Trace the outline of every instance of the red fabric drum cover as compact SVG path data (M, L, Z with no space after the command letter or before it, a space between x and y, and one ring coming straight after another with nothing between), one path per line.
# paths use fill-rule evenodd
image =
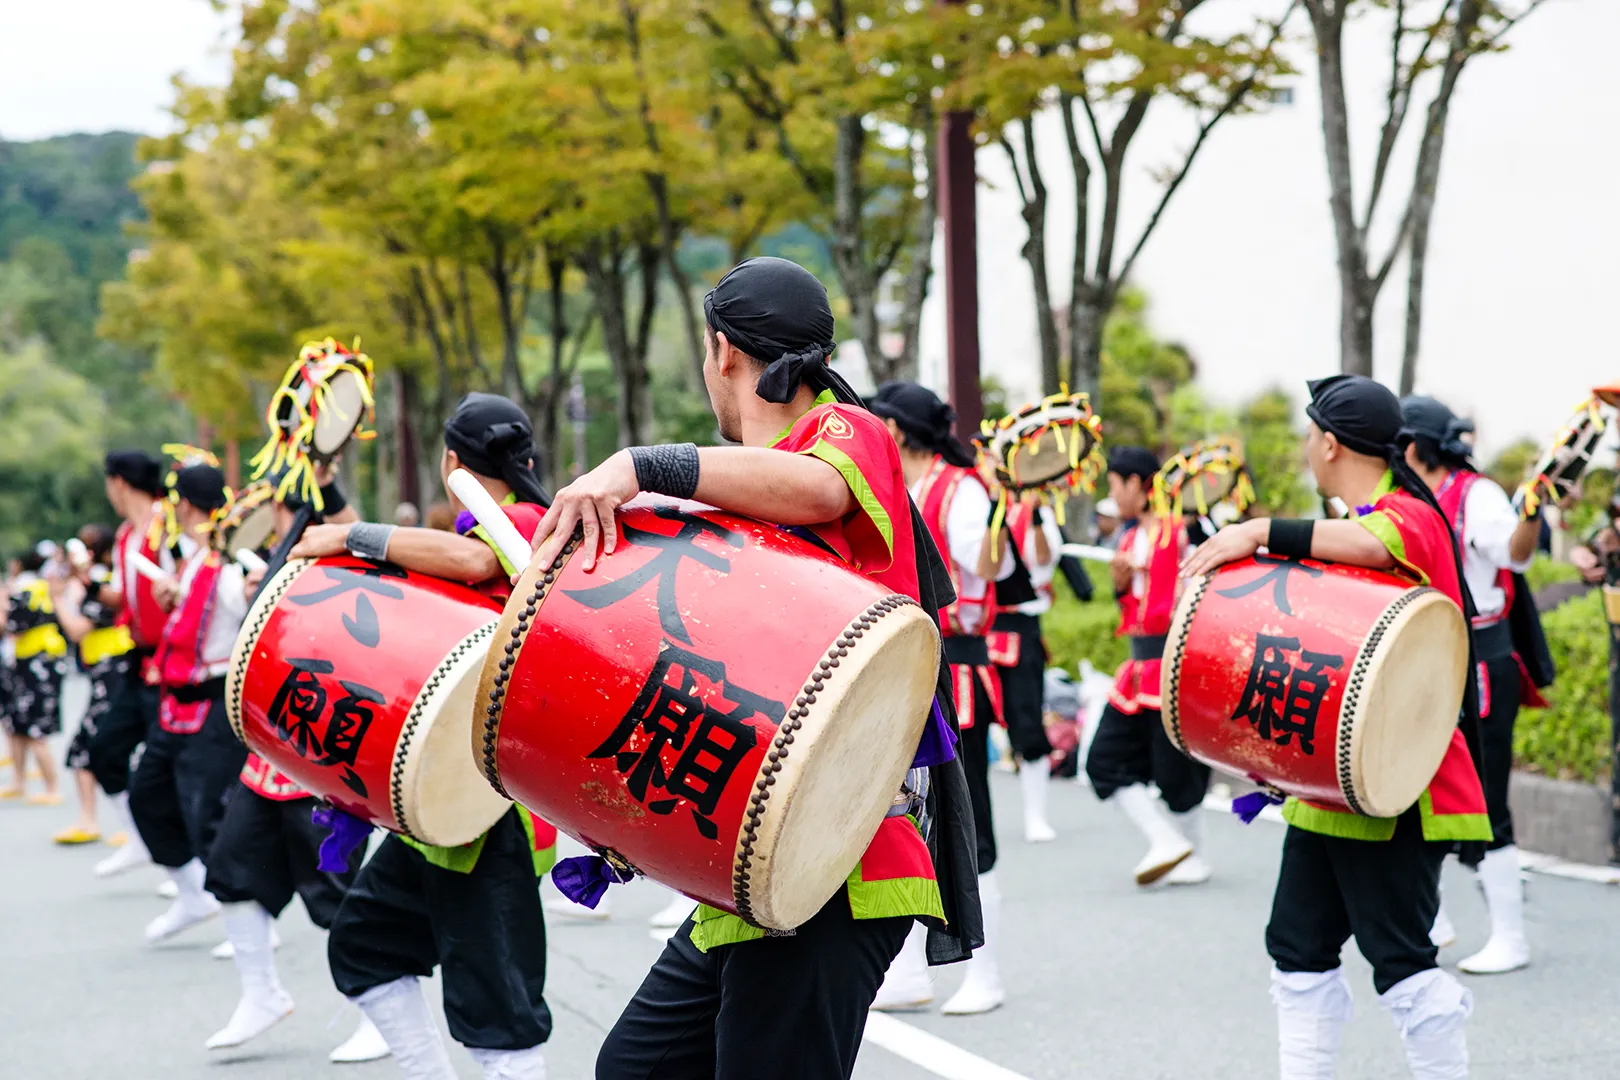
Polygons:
M571 542L551 568L532 568L519 580L485 665L475 749L492 784L610 859L764 927L788 929L808 919L837 891L876 832L912 760L934 691L939 645L933 622L912 599L892 594L804 540L770 525L688 504L640 505L621 511L619 547L586 574Z
M1439 766L1456 725L1467 673L1467 633L1462 614L1443 593L1376 570L1261 555L1228 565L1187 585L1172 620L1163 665L1163 723L1172 740L1186 753L1217 768L1316 803L1378 817L1397 817L1418 799Z
M509 805L484 782L468 749L479 670L495 629L499 606L467 586L344 555L316 560L292 560L265 585L245 620L226 681L228 713L238 735L253 750L309 792L366 821L431 844L458 845L478 838Z

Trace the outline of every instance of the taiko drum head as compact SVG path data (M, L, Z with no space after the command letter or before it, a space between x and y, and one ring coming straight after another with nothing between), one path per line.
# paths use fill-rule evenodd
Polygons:
M998 480L1003 486L1016 491L1030 490L1056 484L1075 471L1091 453L1098 440L1090 425L1092 414L1088 404L1060 398L1032 405L998 425L984 441L995 466Z
M318 560L291 560L265 584L243 623L227 676L227 712L235 732L248 746L311 793L364 820L432 845L455 846L474 840L498 820L510 804L484 781L468 748L480 672L499 614L494 602L465 586L346 555Z
M787 931L807 921L837 892L876 833L914 756L936 685L940 641L932 620L912 599L896 595L803 540L768 524L687 504L631 507L620 512L621 543L586 574L573 541L549 567L530 567L518 581L485 664L480 714L472 748L493 785L611 860L763 927Z
M225 516L214 529L218 548L228 554L244 549L255 552L266 547L274 531L274 485L268 481L258 481L245 488L238 494Z
M1169 631L1163 673L1163 721L1170 738L1184 752L1215 767L1309 801L1375 817L1396 817L1413 805L1431 781L1452 740L1468 674L1468 633L1462 614L1442 593L1378 571L1265 555L1233 563L1188 585L1177 605Z

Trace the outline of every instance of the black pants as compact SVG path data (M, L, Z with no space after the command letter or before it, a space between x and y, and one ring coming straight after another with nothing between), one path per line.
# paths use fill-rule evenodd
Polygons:
M1163 801L1172 812L1185 813L1199 806L1206 793L1211 771L1209 767L1182 754L1170 740L1164 729L1159 710L1145 710L1129 717L1110 704L1104 711L1092 741L1086 763L1086 770L1093 789L1099 798L1106 800L1118 789L1135 784L1156 783Z
M388 836L359 873L332 922L328 946L330 970L338 990L349 998L406 976L429 977L435 966L442 967L444 1008L451 1036L466 1047L502 1050L523 1050L546 1042L553 1024L543 996L546 970L546 933L529 840L515 808L490 828L474 870L464 874L431 865L422 854L395 836Z
M279 916L295 893L301 897L312 923L329 929L364 857L364 846L352 853L348 870L338 875L318 870L318 849L328 830L313 823L311 814L319 802L313 796L281 801L264 797L239 781L227 795L226 807L212 847L205 860L207 868L206 889L223 903L257 902L273 916Z
M1513 757L1513 734L1520 701L1521 678L1518 662L1510 655L1485 662L1490 708L1481 718L1482 747L1484 756L1482 780L1493 836L1486 850L1494 850L1514 843L1513 828L1508 796Z
M1271 918L1266 931L1267 950L1278 968L1286 972L1326 972L1338 967L1343 944L1353 935L1361 952L1373 968L1375 987L1381 995L1410 976L1435 967L1437 950L1428 936L1439 908L1440 863L1453 845L1423 840L1420 813L1415 807L1400 818L1394 837L1388 841L1349 840L1321 835L1292 827L1287 828Z
M130 761L136 749L157 726L159 693L157 689L146 684L140 674L141 660L138 654L132 654L126 679L121 687L109 686L109 702L105 711L98 716L94 734L89 743L89 767L103 791L110 795L117 795L129 789L131 776Z
M982 874L994 868L997 857L989 783L988 732L991 725L995 722L992 702L978 674L974 673L972 683L974 690L974 722L972 727L962 730L958 750L965 774L975 822L978 871Z
M1017 633L1020 639L1019 661L1015 667L996 667L1001 684L1007 729L1013 750L1025 761L1034 761L1051 754L1052 748L1045 734L1043 705L1046 656L1038 617L1013 613L997 615L993 630Z
M846 891L841 889L815 916L792 935L716 947L703 954L691 943L691 919L674 935L606 1039L597 1058L596 1080L835 1080L852 1075L870 1005L913 923L910 918L854 920Z
M156 864L175 869L195 858L205 858L210 851L224 810L224 798L238 779L248 751L236 738L230 727L223 699L211 703L203 728L191 735L169 733L154 725L129 788L131 813L141 837Z

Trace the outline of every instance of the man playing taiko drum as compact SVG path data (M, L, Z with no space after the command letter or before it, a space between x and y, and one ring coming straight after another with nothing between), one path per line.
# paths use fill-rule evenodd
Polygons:
M545 1080L542 1046L551 1031L551 1016L543 997L546 963L544 918L535 877L551 867L556 831L515 805L479 839L456 848L435 847L390 834L365 864L335 916L329 941L329 963L337 989L357 1002L382 1033L407 1080L453 1080L455 1073L417 979L442 969L445 1013L451 1035L477 1059L487 1080ZM533 471L533 429L520 407L496 395L475 393L465 396L445 425L441 474L446 478L458 467L473 473L524 536L532 534L547 499ZM507 576L516 571L465 511L453 532L367 523L311 526L291 555L314 558L348 552L426 574L467 582L503 601L510 593Z
M1396 820L1365 817L1289 798L1283 812L1289 823L1266 941L1273 962L1272 995L1278 1009L1282 1080L1332 1080L1344 1024L1352 1013L1351 991L1339 963L1343 943L1352 935L1373 968L1375 986L1403 1038L1410 1070L1417 1080L1456 1080L1468 1076L1465 1025L1472 1008L1471 994L1438 965L1429 932L1439 905L1440 864L1454 842L1489 841L1491 831L1479 775L1469 745L1478 729L1478 701L1471 689L1465 693L1462 722L1423 798ZM1313 559L1394 571L1436 588L1470 615L1474 609L1463 581L1454 535L1426 486L1410 469L1397 445L1403 417L1395 395L1369 378L1341 375L1310 382L1308 460L1322 493L1353 508L1350 519L1327 521L1257 519L1224 528L1189 557L1182 571L1190 579L1267 548L1272 556Z
M910 502L895 445L885 428L828 368L835 322L823 286L803 268L782 259L751 259L730 272L706 298L706 383L721 434L742 447L661 446L625 450L560 492L538 531L535 564L548 566L580 525L586 569L618 544L614 510L643 491L694 499L804 534L881 584L934 610L953 600L943 566ZM773 934L725 912L703 906L678 930L607 1038L596 1064L603 1080L796 1080L830 1080L851 1075L871 1001L915 918L930 925L929 955L937 964L962 959L982 941L975 881L972 815L961 770L954 758L931 769L932 852L910 816L889 816L839 892L810 920L788 934ZM956 728L946 695L943 746L953 746Z

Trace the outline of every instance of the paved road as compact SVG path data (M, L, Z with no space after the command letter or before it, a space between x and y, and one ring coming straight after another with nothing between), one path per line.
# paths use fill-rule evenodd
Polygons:
M925 1013L905 1020L1030 1080L1192 1080L1275 1076L1274 1031L1262 937L1283 829L1263 821L1246 828L1224 814L1208 822L1217 877L1203 889L1138 891L1127 876L1140 845L1085 789L1065 783L1053 792L1057 843L1030 848L1012 830L1018 795L1012 776L996 776L996 797L1003 812L1004 968L1010 991L1007 1007L986 1017L953 1019ZM47 838L71 812L4 804L0 809L0 1010L6 1034L0 1056L2 1080L254 1080L397 1076L392 1064L329 1067L324 1054L347 1034L356 1019L329 984L321 936L296 905L281 921L280 969L299 1011L278 1029L237 1052L209 1055L201 1042L228 1017L238 994L233 969L206 954L222 937L216 923L156 949L140 943L141 926L162 909L155 870L97 883L89 869L105 850L55 850ZM1538 963L1515 976L1470 980L1478 1001L1471 1032L1476 1080L1561 1080L1620 1077L1620 934L1620 889L1538 876L1530 887L1529 921ZM660 949L644 922L664 896L640 882L618 891L613 920L598 924L553 923L548 995L557 1020L548 1055L554 1080L589 1078L595 1046ZM1360 1008L1346 1039L1340 1080L1388 1080L1405 1075L1398 1040L1375 1000L1367 968L1351 948L1346 955ZM1483 903L1463 872L1448 868L1448 897L1463 943L1442 957L1452 963L1486 935ZM862 1080L927 1080L938 1075L869 1043L855 1074ZM455 1051L462 1077L478 1075L470 1057ZM948 972L938 978L941 1001L960 978Z

